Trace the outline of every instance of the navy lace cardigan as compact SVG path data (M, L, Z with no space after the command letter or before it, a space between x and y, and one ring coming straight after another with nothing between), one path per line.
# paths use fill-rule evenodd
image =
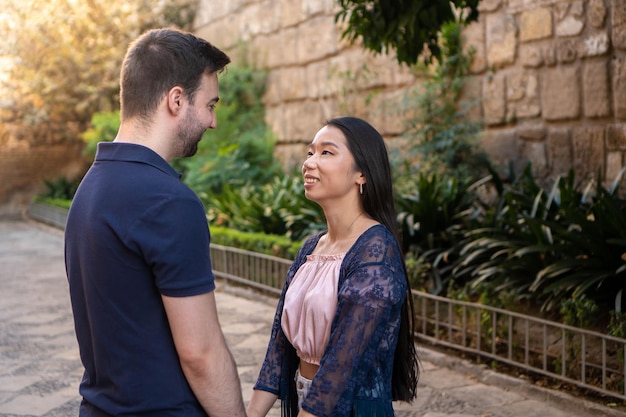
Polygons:
M399 246L390 231L384 225L375 225L362 234L345 256L341 266L338 287L338 305L331 329L330 339L302 408L319 417L343 416L366 417L382 417L393 416L391 384L394 354L398 338L402 304L405 300L407 287ZM277 395L282 401L282 415L286 417L297 416L298 410L294 378L299 360L294 349L280 327L285 293L298 268L306 261L306 256L312 252L324 231L307 240L297 255L289 271L276 311L267 352L254 389L267 391Z

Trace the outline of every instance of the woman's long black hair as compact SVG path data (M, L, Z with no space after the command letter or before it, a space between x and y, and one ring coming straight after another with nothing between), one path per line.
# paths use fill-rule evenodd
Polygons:
M392 232L400 248L399 232L394 204L391 172L387 150L384 140L378 131L364 120L353 117L342 117L329 120L326 124L340 129L346 138L348 146L355 160L356 169L362 172L367 181L363 186L362 201L364 211L372 218L384 225ZM407 292L402 308L399 336L394 358L392 381L392 395L394 400L411 402L416 396L417 384L419 377L419 370L418 359L414 341L414 306L403 254L401 253L404 274L407 281Z

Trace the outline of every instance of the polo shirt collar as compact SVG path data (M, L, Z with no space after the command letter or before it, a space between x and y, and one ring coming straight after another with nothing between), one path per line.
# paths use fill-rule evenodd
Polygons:
M143 163L154 167L169 175L180 179L182 175L174 170L163 158L151 149L142 145L130 143L118 142L100 142L97 146L95 161L117 161Z

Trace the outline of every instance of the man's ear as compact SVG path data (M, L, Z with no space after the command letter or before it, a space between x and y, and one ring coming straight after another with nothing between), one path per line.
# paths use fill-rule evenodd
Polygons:
M182 88L178 86L175 86L168 91L166 99L167 99L167 106L169 111L174 115L178 115L182 110L185 98L184 93Z

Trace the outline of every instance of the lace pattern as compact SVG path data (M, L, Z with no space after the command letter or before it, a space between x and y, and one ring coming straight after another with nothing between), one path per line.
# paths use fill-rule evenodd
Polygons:
M393 416L391 401L391 382L394 354L398 337L401 309L407 290L399 248L392 234L383 225L375 225L363 233L344 257L340 272L338 287L338 305L331 328L330 339L320 363L320 367L302 404L303 409L318 416ZM285 293L295 273L315 247L323 232L309 239L303 246L290 269L279 301L268 348L255 388L277 394L283 401L283 416L296 416L298 409L294 382L294 377L298 362L295 350L287 340L281 328L281 318Z

